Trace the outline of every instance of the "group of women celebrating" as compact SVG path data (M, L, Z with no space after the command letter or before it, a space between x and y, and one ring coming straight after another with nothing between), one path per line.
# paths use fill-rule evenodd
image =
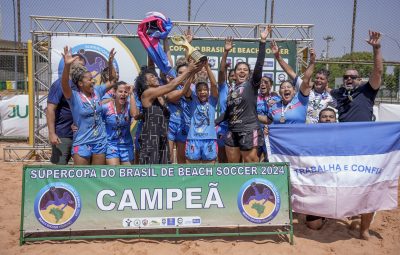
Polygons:
M186 59L177 60L176 67L177 77L164 76L160 78L153 67L143 67L133 87L118 79L113 64L115 52L111 50L108 62L108 68L102 85L95 86L91 73L86 70L84 66L70 68L77 57L73 57L68 47L64 47L64 69L62 75L62 87L64 96L68 100L77 130L74 135L72 152L75 165L104 164L116 165L123 164L166 164L174 162L172 151L176 145L177 163L186 163L245 162L258 162L262 154L266 157L264 138L268 124L304 122L309 94L311 89L309 81L313 71L315 55L312 51L310 65L303 78L299 91L296 93L292 82L286 81L281 84L279 92L280 96L271 92L272 80L262 75L267 37L272 28L268 27L261 31L257 59L253 72L247 62L238 62L233 69L227 72L226 60L229 52L233 47L232 37L226 39L217 82L207 62L196 62ZM131 123L136 120L142 123L135 147L131 134ZM77 90L72 90L69 84L70 80L77 85ZM219 108L219 118L215 119L216 112ZM137 152L135 160L134 146Z

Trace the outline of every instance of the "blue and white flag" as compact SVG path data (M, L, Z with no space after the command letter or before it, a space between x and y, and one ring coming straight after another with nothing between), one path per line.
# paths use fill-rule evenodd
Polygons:
M352 123L325 123L308 125L304 124L280 125L271 125L269 135L271 150L270 162L290 162L292 193L292 202L293 210L300 213L322 216L339 219L364 213L393 209L397 208L398 188L398 182L400 170L400 122L354 122Z

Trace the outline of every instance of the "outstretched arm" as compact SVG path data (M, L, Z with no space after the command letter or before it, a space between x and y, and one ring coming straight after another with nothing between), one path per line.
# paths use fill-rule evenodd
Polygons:
M226 62L229 51L233 48L233 39L232 37L228 37L225 39L225 43L224 50L221 60L220 67L218 74L218 84L223 84L226 80Z
M186 95L189 90L190 90L190 86L193 82L194 80L194 73L192 73L190 77L187 79L186 80L182 89L180 90L175 90L167 94L166 98L168 102L175 103L177 103L182 96Z
M166 53L168 60L169 63L172 67L173 65L173 63L170 50L169 48L169 44L168 40L170 39L166 38L163 41L163 48L165 53Z
M367 40L367 43L371 45L373 48L373 56L374 64L371 76L369 80L369 82L371 86L374 90L378 90L380 88L381 84L383 69L383 64L381 48L381 34L378 32L373 31L369 31L369 40Z
M192 40L193 40L193 36L190 29L188 29L188 30L184 32L184 35L188 43L191 44ZM185 51L185 56L186 60L189 60L189 56L190 57L187 48Z
M105 83L106 87L106 90L108 90L112 88L112 86L114 86L117 81L117 78L116 71L113 64L114 58L114 57L116 53L114 50L114 48L112 48L110 52L108 60L109 72L109 80Z
M134 119L136 119L138 116L139 115L139 111L136 104L134 92L134 87L133 85L128 87L130 87L129 96L130 102L130 116Z
M212 97L218 98L218 88L215 77L209 65L207 64L206 63L206 68L210 83L210 93Z
M257 88L259 87L262 76L262 70L264 63L265 55L266 39L267 37L270 33L272 29L270 25L268 25L265 29L265 30L260 33L260 37L259 50L257 57L257 59L252 77L253 85Z
M158 86L157 88L149 88L145 90L141 97L141 102L142 100L143 107L149 107L152 103L152 101L156 98L164 95L172 91L173 90L180 84L190 76L193 72L197 72L204 64L204 62L197 63L195 64L191 62L188 66L187 70L181 75L177 77L167 84L162 86Z
M314 49L312 48L310 48L310 61L308 66L304 74L300 88L301 93L305 96L309 96L310 92L311 91L313 86L312 85L310 82L314 70L315 64L315 58L316 58Z
M70 86L69 85L69 81L70 69L71 65L79 56L72 57L72 55L70 50L67 45L64 48L64 53L62 54L64 59L64 67L61 80L63 94L66 99L67 99L71 98L72 94L72 90Z
M270 44L270 46L271 50L275 57L275 58L284 71L285 71L292 80L294 80L296 76L296 74L292 68L286 63L280 55L279 51L280 51L278 46L276 42L273 39Z

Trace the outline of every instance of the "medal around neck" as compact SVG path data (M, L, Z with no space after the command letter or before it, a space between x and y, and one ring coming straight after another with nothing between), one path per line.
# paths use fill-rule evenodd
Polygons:
M171 37L171 41L176 45L181 46L187 49L190 58L192 58L195 62L199 62L207 60L207 56L189 44L189 43L183 35L175 35Z
M283 124L284 122L285 124L286 120L284 116L281 116L279 122Z

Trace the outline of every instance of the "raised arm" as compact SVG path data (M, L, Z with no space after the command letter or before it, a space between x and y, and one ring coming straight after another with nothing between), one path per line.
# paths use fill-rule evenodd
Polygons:
M193 72L197 72L198 68L201 68L205 63L203 62L202 62L194 64L195 63L189 63L187 70L181 75L177 77L167 84L162 86L158 86L157 88L149 88L143 92L142 97L141 95L141 100L144 107L149 107L152 103L152 101L156 98L164 95L172 91L173 90L180 84L190 76Z
M221 60L220 67L218 74L218 84L223 84L226 80L226 72L227 74L226 66L226 62L229 51L233 48L233 38L231 37L227 37L225 40L224 52L223 52Z
M294 80L296 76L296 74L292 68L286 63L280 55L280 50L276 42L277 41L272 40L270 44L270 46L271 50L275 57L275 58L284 71L285 71L292 80Z
M70 69L71 65L75 60L79 58L79 56L72 57L72 55L70 50L67 45L64 48L64 53L62 54L64 59L64 67L61 80L63 94L66 99L67 99L71 98L72 94L72 90L70 86L69 85L69 81Z
M113 64L114 58L114 57L116 53L114 50L114 48L112 48L109 54L108 62L109 72L109 80L105 83L106 87L106 90L108 90L112 88L112 86L114 86L117 81L117 78L116 71Z
M185 96L190 89L190 85L193 83L194 79L194 73L192 73L189 78L185 80L183 88L179 90L175 90L167 94L166 98L168 102L175 103L177 103L182 96Z
M300 88L301 93L305 96L309 96L310 92L311 91L313 86L312 85L310 82L314 69L315 65L315 61L316 57L315 52L313 48L310 48L310 61L308 66L304 74Z
M369 32L369 40L367 40L367 43L371 45L373 48L373 58L374 64L373 68L369 82L371 86L374 90L378 90L380 88L381 84L383 69L383 62L381 48L381 36L380 32L370 31Z
M210 83L210 93L212 97L218 98L218 88L214 74L211 69L211 67L207 64L206 63L206 68L208 76Z
M192 40L193 40L193 36L190 29L189 29L183 33L185 34L184 35L188 43L191 44ZM189 51L185 50L185 56L186 60L189 60L189 56L190 57L188 52Z
M264 63L265 55L266 39L272 29L270 25L268 25L265 29L265 30L260 33L260 37L259 50L257 57L257 59L253 73L252 79L253 83L253 85L257 88L259 87L262 76L262 70Z
M164 51L166 54L168 58L168 61L171 66L173 66L173 63L170 50L169 45L168 38L165 38L163 41L163 47Z
M130 109L130 116L134 119L136 119L138 117L139 113L139 111L137 107L134 93L134 86L132 85L130 85L129 97Z

